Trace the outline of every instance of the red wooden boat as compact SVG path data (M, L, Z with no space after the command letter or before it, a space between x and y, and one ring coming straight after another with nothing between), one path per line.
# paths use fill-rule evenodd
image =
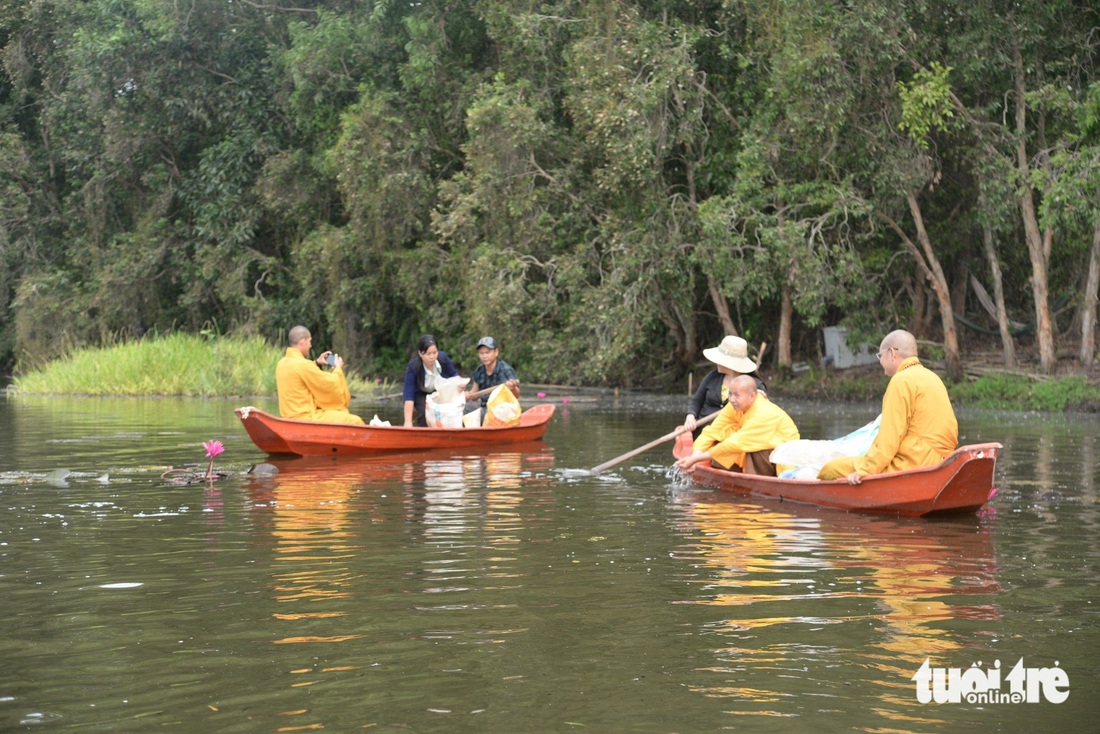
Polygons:
M736 473L713 467L700 461L688 473L695 484L745 494L848 510L918 516L976 511L994 495L993 481L996 459L1003 446L997 442L962 446L936 466L864 477L860 485L849 485L844 479L828 481L780 478ZM689 455L692 449L690 432L677 437L673 454L678 458Z
M254 407L242 407L235 411L257 448L270 454L319 455L344 455L500 445L538 440L544 436L555 408L551 403L533 406L523 413L518 424L510 426L459 428L408 428L397 426L383 427L327 423L281 418Z

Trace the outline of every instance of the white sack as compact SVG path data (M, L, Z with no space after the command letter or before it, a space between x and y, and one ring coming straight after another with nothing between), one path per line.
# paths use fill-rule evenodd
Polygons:
M839 439L827 440L817 440L799 439L780 444L771 452L770 461L774 464L795 467L802 469L809 468L818 471L827 463L833 459L848 456L862 455L868 451L879 429L881 418L881 414L871 422Z

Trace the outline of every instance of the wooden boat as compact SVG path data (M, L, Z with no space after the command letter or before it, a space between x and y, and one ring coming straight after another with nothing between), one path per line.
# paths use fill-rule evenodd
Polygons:
M829 481L790 479L736 473L699 463L690 470L689 475L695 484L753 496L761 496L840 509L915 516L976 511L995 494L993 483L996 460L1002 445L997 442L962 446L936 466L865 477L859 485L850 485L843 479ZM678 458L689 455L692 449L690 432L677 437L674 454Z
M257 448L270 454L321 455L330 456L501 445L539 440L544 436L555 409L553 404L541 404L524 411L518 424L511 426L457 428L383 427L327 423L281 418L254 407L242 407L235 411Z

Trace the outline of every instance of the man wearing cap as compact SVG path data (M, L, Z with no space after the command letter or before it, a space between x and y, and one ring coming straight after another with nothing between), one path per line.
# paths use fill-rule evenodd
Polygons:
M477 351L481 364L471 374L468 392L473 392L503 384L518 398L520 394L517 376L514 369L504 360L499 359L499 347L497 341L491 336L485 336L477 342ZM484 411L491 393L484 393L480 399L480 406Z
M321 422L363 425L364 421L358 416L348 411L350 392L342 369L344 362L340 356L328 351L323 352L314 362L308 359L312 344L309 329L298 324L288 331L288 345L284 357L280 359L276 367L276 382L281 417ZM321 365L332 365L332 371L324 371ZM327 361L331 354L332 362Z
M766 395L758 391L756 382L752 376L743 373L730 381L728 402L711 425L707 426L693 444L693 453L677 461L678 467L687 471L698 462L705 461L727 470L760 475L777 476L777 468L770 460L771 451L779 444L799 438L799 431L788 414L768 399Z
M825 464L817 478L824 480L846 479L849 484L859 484L864 476L936 465L956 449L958 440L958 425L946 387L938 376L919 362L916 338L909 331L895 330L883 338L877 355L886 375L891 376L883 397L880 429L868 451L865 455L837 458Z

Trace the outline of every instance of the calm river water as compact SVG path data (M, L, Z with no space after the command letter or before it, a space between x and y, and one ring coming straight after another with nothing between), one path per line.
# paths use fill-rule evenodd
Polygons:
M668 443L596 477L582 471L671 431L683 413L687 398L593 398L578 394L559 406L545 441L508 450L428 454L416 459L275 459L279 474L262 478L245 472L267 457L252 445L231 409L247 403L272 410L274 400L0 398L0 601L5 611L0 647L0 731L258 732L363 730L406 732L831 732L1084 731L1096 726L1100 709L1100 417L959 411L962 443L1003 442L996 499L977 516L932 521L870 516L743 498L681 486L671 474ZM953 668L998 677L994 695L1008 695L1014 665L1031 672L1035 702L921 703L914 678L927 659L931 670ZM873 418L877 405L824 406L781 401L808 438L837 437ZM160 477L168 467L206 468L201 441L223 440L219 481L176 486ZM360 414L398 420L398 405L354 404Z

